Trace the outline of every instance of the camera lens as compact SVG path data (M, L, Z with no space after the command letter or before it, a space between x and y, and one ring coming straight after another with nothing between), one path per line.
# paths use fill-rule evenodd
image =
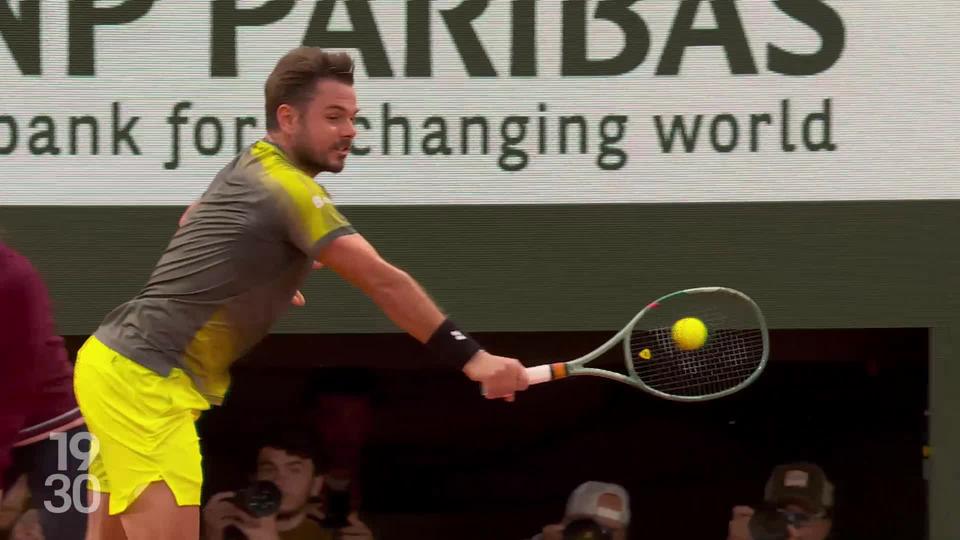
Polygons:
M608 530L592 519L585 518L572 521L564 527L562 539L566 540L612 540L612 533Z
M279 510L282 495L279 489L274 483L266 481L258 481L245 490L240 498L242 508L251 515L258 518L273 515Z

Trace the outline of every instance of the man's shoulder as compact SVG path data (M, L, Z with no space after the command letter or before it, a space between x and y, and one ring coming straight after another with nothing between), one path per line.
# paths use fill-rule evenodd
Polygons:
M260 201L269 195L265 189L263 180L265 172L262 166L258 161L251 146L238 154L218 171L204 192L199 198L198 203L215 203L219 206L230 203L247 203ZM231 208L236 208L231 204Z
M325 189L311 176L296 166L275 146L267 141L261 140L250 147L249 152L252 159L252 169L271 187L278 187L291 196L297 198L307 195L311 197L317 194L326 194Z

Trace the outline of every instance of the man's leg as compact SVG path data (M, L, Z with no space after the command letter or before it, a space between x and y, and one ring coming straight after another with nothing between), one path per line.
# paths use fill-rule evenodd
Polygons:
M126 537L131 540L150 539L166 540L197 539L199 531L199 510L202 482L202 459L194 414L211 406L196 390L187 374L178 369L163 377L111 350L94 338L90 338L78 355L75 371L77 399L91 433L96 437L99 451L94 459L91 476L108 480L101 485L111 495L99 505L121 520ZM108 526L110 519L97 521Z
M182 540L199 538L200 522L199 505L179 506L171 489L163 481L150 484L120 516L127 540Z
M108 511L109 505L109 494L88 491L88 507L93 509L88 516L85 540L127 540L120 515L111 516Z

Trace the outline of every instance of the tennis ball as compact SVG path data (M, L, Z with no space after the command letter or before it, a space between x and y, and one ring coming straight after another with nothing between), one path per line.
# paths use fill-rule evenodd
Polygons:
M703 346L706 341L708 334L707 329L703 322L697 318L692 317L688 317L679 320L672 326L672 337L678 348L689 351L697 349Z

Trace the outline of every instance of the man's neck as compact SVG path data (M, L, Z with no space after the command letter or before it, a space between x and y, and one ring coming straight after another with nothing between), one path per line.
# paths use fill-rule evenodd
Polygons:
M278 531L283 532L289 531L295 529L301 525L306 518L306 511L300 511L290 516L284 517L278 516L277 521L277 527Z
M319 174L319 171L314 171L304 166L295 159L295 155L292 151L292 146L286 138L282 134L267 132L264 138L267 142L277 147L288 161L301 171L313 178Z

